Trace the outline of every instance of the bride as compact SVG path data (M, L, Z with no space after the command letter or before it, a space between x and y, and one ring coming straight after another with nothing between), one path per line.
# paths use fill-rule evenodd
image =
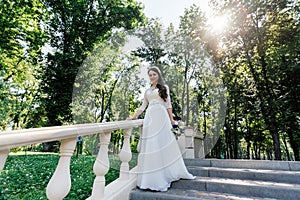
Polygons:
M128 118L132 120L137 118L145 109L148 104L143 124L143 131L140 140L140 150L138 158L138 171L137 186L141 189L148 189L158 191L167 191L170 186L171 182L181 179L194 179L195 177L188 172L185 165L178 145L175 137L171 130L172 126L175 122L173 118L171 101L169 89L167 85L165 85L159 68L154 66L149 69L148 73L151 83L151 87L145 91L143 103L134 114L133 116Z

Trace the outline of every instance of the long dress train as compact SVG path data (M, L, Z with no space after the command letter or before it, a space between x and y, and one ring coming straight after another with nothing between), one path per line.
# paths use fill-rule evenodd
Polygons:
M159 95L158 89L147 89L144 96L143 105L138 109L144 110L148 103L149 104L145 114L143 126L143 131L141 136L138 160L138 173L137 186L142 189L149 189L159 191L166 191L170 186L171 182L181 179L194 179L195 177L188 172L185 165L176 139L171 130L172 126L168 115L167 108L171 108L171 103L168 86L167 91L168 97L165 103Z

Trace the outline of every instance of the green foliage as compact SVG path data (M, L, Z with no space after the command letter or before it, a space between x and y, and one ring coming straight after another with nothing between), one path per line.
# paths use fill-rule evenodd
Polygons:
M45 188L53 173L55 169L58 159L58 155L27 155L25 156L9 156L5 167L0 176L1 181L0 187L8 198L9 199L46 199L45 192Z
M59 156L55 154L41 154L33 155L30 154L26 155L10 155L7 160L6 165L0 176L0 200L8 199L12 200L16 199L46 199L46 187L58 163ZM72 186L68 195L65 199L87 199L91 194L93 183L95 176L93 172L93 165L95 161L95 156L90 156L80 155L76 158L74 155L71 160L71 169L70 167ZM106 184L108 184L119 177L119 170L121 162L117 156L109 155L111 168L106 175ZM134 157L130 163L130 168L136 165L136 157Z
M138 106L137 103L133 103L140 93L140 85L144 84L140 77L138 75L138 70L139 62L134 56L122 53L121 51L126 39L125 34L117 31L105 42L100 43L90 55L86 58L77 75L74 86L72 102L72 113L74 123L86 123L122 120L125 120L131 113L133 111L128 108L134 105L134 109ZM99 142L99 136L94 135L85 137L85 148L90 154L94 154L94 150ZM114 145L114 152L119 150L119 142L122 137L119 133L121 131L114 131L111 139Z
M77 72L83 61L88 54L98 43L107 39L112 33L113 28L127 30L139 26L144 20L141 4L135 1L116 0L112 1L92 1L80 0L76 1L38 0L23 1L19 0L0 1L0 32L1 36L0 43L0 130L28 128L72 123L70 104L72 99L72 89Z
M185 9L184 15L180 17L180 21L179 30L175 30L174 26L171 24L165 32L157 19L150 19L147 24L135 33L144 43L145 45L133 53L140 57L145 61L158 66L162 72L163 76L171 91L171 95L173 111L176 119L182 119L187 125L206 131L205 136L207 140L211 140L209 150L216 143L223 124L225 114L221 114L225 112L226 102L224 99L224 91L219 71L210 60L210 56L204 47L206 47L200 36L204 32L206 20L204 13L198 6L194 5L189 8ZM207 102L204 107L203 102Z
M163 64L162 57L166 55L166 53L164 47L163 48L164 41L162 37L163 28L161 23L156 19L150 19L145 26L142 27L135 32L135 35L142 40L145 45L145 46L139 48L133 52L134 54L135 55L140 57L151 64L155 65L159 65ZM162 73L164 75L163 70Z
M210 144L214 144L217 139L216 135L221 134L219 141L209 156L214 157L235 158L280 159L284 148L283 159L300 159L300 140L299 136L300 102L299 23L300 19L299 1L278 0L274 1L227 1L211 0L214 9L213 16L226 15L229 20L228 25L220 32L213 31L204 14L196 4L186 9L181 19L178 30L171 24L165 32L157 19L151 19L135 33L146 45L128 56L120 51L126 40L125 31L139 26L145 21L141 4L135 1L116 0L110 1L65 0L61 1L53 0L9 0L0 2L0 54L0 130L10 128L14 129L66 124L123 120L134 112L140 106L143 89L147 84L140 76L140 60L135 57L159 66L167 83L170 87L174 113L188 124L198 128L207 138L206 151L210 150ZM99 135L84 138L84 153L93 155L99 140ZM119 152L122 144L122 131L116 131L112 134L110 152ZM138 140L138 132L134 131L131 145L135 153ZM41 149L42 145L34 147L21 147L13 151ZM74 99L75 92L82 92L82 99ZM223 122L226 103L228 107L224 128ZM42 56L42 47L47 43L48 50ZM8 196L7 191L2 189L2 197ZM227 91L223 91L222 80ZM38 197L32 193L32 198Z
M228 2L216 1L212 1L217 15L227 15L229 22L229 27L216 37L212 37L212 41L208 40L208 47L213 54L215 62L218 63L224 74L224 82L228 90L228 102L229 107L227 123L226 127L228 132L227 139L228 152L234 151L234 155L228 155L228 157L238 158L239 141L244 137L247 142L248 159L252 149L255 152L253 156L259 159L261 158L260 151L264 151L264 157L270 159L281 159L281 148L282 140L286 140L284 136L287 132L294 153L295 159L299 161L299 140L295 134L300 128L295 116L299 116L297 109L299 91L293 86L298 84L298 80L292 79L290 73L299 63L299 9L295 9L299 5L299 1L262 1L258 2L254 1ZM273 142L274 158L270 152L270 140ZM285 149L287 157L286 159L290 159L288 146ZM215 43L223 43L223 47L217 49ZM233 145L233 149L228 148Z
M140 80L136 74L138 63L137 59L132 56L121 53L121 48L123 47L126 37L119 32L117 32L105 42L100 43L85 60L78 73L75 81L73 93L72 112L75 123L99 122L106 121L110 121L113 113L115 119L122 115L123 120L129 114L127 106L124 102L126 102L130 95L137 96L136 85L129 85L131 80L135 79L136 81Z
M15 129L27 127L27 123L34 115L36 108L39 104L39 99L41 95L39 88L38 71L41 65L42 54L41 50L46 38L46 34L42 27L42 22L47 16L43 2L38 0L20 1L7 0L9 1L0 1L0 11L1 15L0 20L0 32L1 36L0 41L0 52L1 56L0 61L0 116L1 120L0 125L0 129L5 129L9 127L13 124L12 128Z
M112 29L120 28L131 29L143 21L143 15L141 11L142 8L140 4L134 1L125 1L121 0L109 1L67 1L47 1L48 9L52 12L47 23L49 25L50 45L56 51L47 53L47 64L44 68L45 73L43 77L43 88L47 96L45 103L49 125L60 125L66 122L71 122L72 118L70 106L72 99L72 91L74 82L79 69L88 54L99 42L103 41L112 34Z

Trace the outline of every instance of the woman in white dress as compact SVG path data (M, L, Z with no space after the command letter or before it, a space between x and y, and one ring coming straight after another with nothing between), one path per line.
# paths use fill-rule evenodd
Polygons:
M184 163L176 138L171 130L172 126L175 122L173 118L171 102L169 89L167 85L165 85L158 67L152 67L147 71L151 82L151 87L145 91L143 103L130 119L136 119L145 109L148 105L145 115L143 126L143 131L140 140L140 147L138 159L138 171L137 186L141 189L148 189L158 191L167 191L170 186L171 182L181 179L194 179L195 177L188 172Z

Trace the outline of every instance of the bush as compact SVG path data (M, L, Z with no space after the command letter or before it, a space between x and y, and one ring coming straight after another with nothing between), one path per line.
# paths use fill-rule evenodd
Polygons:
M59 158L58 154L41 154L33 155L9 155L4 169L0 175L0 200L17 200L22 199L47 200L46 195L46 188L49 181L56 168ZM79 155L79 157L73 156L71 160L71 174L72 186L68 195L64 200L75 200L86 199L91 195L93 183L95 176L93 172L93 167L96 157L94 156ZM109 171L106 175L106 184L108 184L119 177L119 173L120 161L116 155L110 155L110 163L111 167ZM136 155L130 163L131 169L136 163Z

